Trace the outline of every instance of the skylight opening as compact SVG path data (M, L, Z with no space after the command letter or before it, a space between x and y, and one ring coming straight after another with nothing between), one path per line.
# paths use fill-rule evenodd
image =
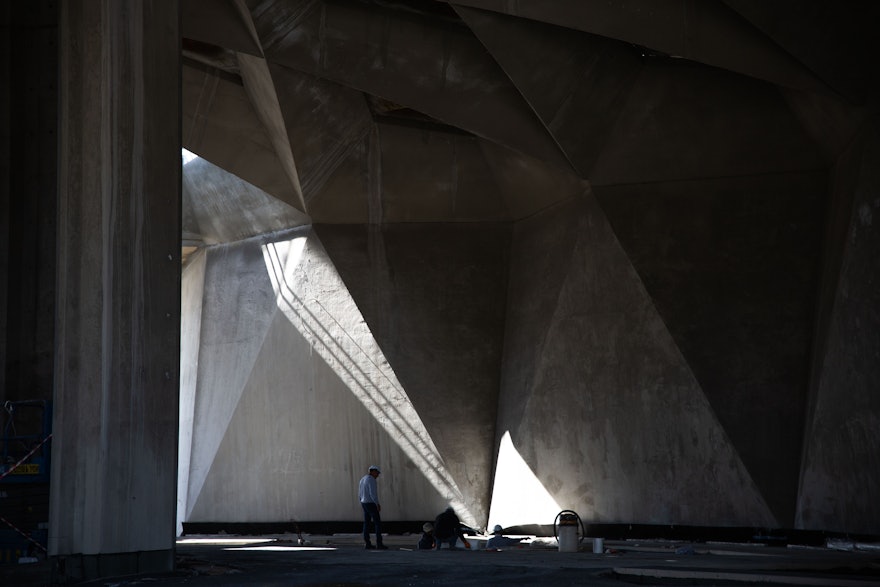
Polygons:
M183 165L185 166L197 159L199 159L199 156L185 149L181 149L182 155Z

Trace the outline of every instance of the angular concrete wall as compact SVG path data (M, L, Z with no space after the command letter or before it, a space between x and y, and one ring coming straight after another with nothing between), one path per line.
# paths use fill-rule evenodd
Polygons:
M500 357L501 306L492 306L503 281L505 253L483 230L453 228L441 232L406 230L380 235L386 258L377 271L358 274L364 250L378 256L373 244L362 249L364 232L328 230L327 238L344 266L343 275L362 296L363 316L317 238L307 231L213 248L207 253L198 370L194 398L181 400L194 406L189 467L183 522L251 522L357 520L361 515L356 496L356 483L371 463L383 467L380 485L384 520L429 520L451 502L469 523L483 523L487 509L497 369L490 356ZM413 262L435 278L433 283L411 281ZM363 315L374 318L375 330L368 328ZM484 244L484 259L471 255ZM197 304L186 305L192 313L198 312ZM414 252L429 252L433 261ZM390 279L395 287L387 288L382 282ZM375 292L395 292L390 298Z
M511 275L497 441L508 433L514 448L561 509L575 509L586 522L716 525L776 525L776 521L740 458L593 196L589 192L565 205L517 225L513 236ZM490 523L552 523L552 519L534 520L518 519L518 511L493 507L517 494L518 486L495 486Z
M182 530L182 522L186 517L191 464L196 392L198 381L198 373L203 299L207 256L204 251L200 251L189 258L182 271L181 284L181 317L179 414L177 500L177 520L176 531L179 535Z
M55 395L58 404L51 548L87 560L81 576L170 564L176 381L185 394L180 511L190 518L228 519L230 496L248 519L358 517L350 486L374 454L385 464L390 519L425 518L450 499L476 521L508 521L508 483L524 483L542 499L534 521L545 522L561 507L577 507L586 518L634 522L772 525L878 534L877 268L877 142L874 124L880 79L872 60L876 6L743 0L656 3L465 0L458 2L254 1L168 3L105 0L97 3L12 2L0 10L8 34L0 42L0 232L0 398ZM176 375L177 170L178 120L187 146L265 190L228 201L217 184L190 190L187 234L206 243L240 239L305 223L304 202L327 249L313 239L303 249L312 264L272 265L283 257L240 245L218 247L186 268L182 376ZM55 33L59 10L88 14L76 43ZM343 281L361 309L319 322L327 300L344 295ZM717 488L707 470L727 481L713 503L697 494ZM292 246L272 236L260 242L288 255ZM593 191L552 212L590 181ZM56 67L56 39L62 41L62 67ZM339 437L338 417L353 427ZM351 371L354 355L371 359ZM181 43L185 65L177 85Z
M807 395L813 315L817 288L820 244L812 235L822 230L821 217L825 206L826 174L819 172L670 182L596 188L599 199L619 239L671 335L690 366L699 385L782 527L793 525Z
M420 224L371 227L320 226L316 228L337 268L434 441L444 461L464 494L470 513L479 525L485 525L490 496L492 453L503 336L503 318L507 269L509 228L503 223L477 223L473 224Z
M798 498L797 527L874 534L880 526L880 506L875 498L880 492L880 458L880 397L877 380L880 351L880 262L877 253L880 247L877 224L880 213L880 134L875 120L842 157L836 169L835 213L840 215L844 228L839 257L828 263L825 278L830 287L828 321L820 324L814 370L814 394L811 399L806 428L804 458Z
M848 407L839 388L861 389L875 372L868 362L871 338L858 339L857 382L846 375L848 330L873 319L870 307L843 300L851 290L870 300L870 285L849 283L846 275L872 276L871 257L843 244L852 226L863 239L871 210L870 148L856 147L831 170L867 114L834 94L804 64L817 63L811 41L772 26L777 9L756 11L750 2L678 3L638 11L635 4L470 1L453 4L280 3L264 0L249 4L314 229L352 298L394 375L392 389L413 409L469 512L480 523L550 523L560 508L575 508L588 520L605 522L820 528L843 506L824 494L835 452L872 450L874 440L810 438L858 415L868 423L876 410L860 391ZM257 423L252 401L273 402L277 360L268 360L276 343L315 354L314 335L298 336L273 317L257 254L234 261L252 279L236 297L248 307L259 299L258 321L225 323L235 305L230 297L205 310L208 369L199 373L188 519L215 519L232 461L265 447L236 425L227 432L199 431L201 418ZM249 131L237 133L220 114L253 91L234 58L221 71L196 69L188 73L187 121L219 140L225 132L269 146L251 108L237 107ZM311 380L337 359L309 360L283 366L285 381ZM877 527L870 500L848 500L846 528ZM525 479L540 497L539 509L524 515L508 485ZM205 298L230 296L226 272L208 279ZM335 519L326 502L302 501L312 519ZM208 266L245 254L236 245L215 248ZM322 375L320 389L353 389L344 375L331 385ZM223 150L223 167L239 169L235 147ZM198 28L201 42L220 43L207 27ZM334 345L360 328L337 327ZM369 444L374 433L368 409L362 416ZM835 54L836 59L862 65L862 55ZM241 340L243 354L221 358ZM209 62L217 47L192 55ZM216 388L222 410L205 398ZM403 499L398 514L413 511Z

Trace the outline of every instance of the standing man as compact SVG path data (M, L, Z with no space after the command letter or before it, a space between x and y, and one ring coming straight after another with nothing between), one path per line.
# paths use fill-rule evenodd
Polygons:
M358 491L358 497L363 509L364 515L363 535L365 542L365 549L379 549L384 550L388 548L382 542L380 512L381 508L378 497L377 481L376 480L380 473L379 468L375 465L369 467L368 474L360 479ZM376 547L371 543L369 529L369 525L371 518L375 526L376 542Z

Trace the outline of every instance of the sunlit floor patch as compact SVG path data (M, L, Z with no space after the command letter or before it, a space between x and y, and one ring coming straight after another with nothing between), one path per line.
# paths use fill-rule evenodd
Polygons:
M175 542L179 545L192 545L196 544L213 545L245 545L274 542L269 538L239 538L229 537L225 538L211 537L203 538L180 538Z
M235 551L261 551L284 552L309 551L332 551L337 549L335 547L301 546L265 545L267 546L249 546L229 548L225 548L224 550Z

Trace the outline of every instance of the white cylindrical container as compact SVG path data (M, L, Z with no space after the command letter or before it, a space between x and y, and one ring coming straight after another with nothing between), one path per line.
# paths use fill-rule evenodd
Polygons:
M593 538L593 553L600 554L604 553L604 538Z
M565 516L560 521L558 528L558 548L559 552L577 552L578 546L578 530L576 518L567 519Z

